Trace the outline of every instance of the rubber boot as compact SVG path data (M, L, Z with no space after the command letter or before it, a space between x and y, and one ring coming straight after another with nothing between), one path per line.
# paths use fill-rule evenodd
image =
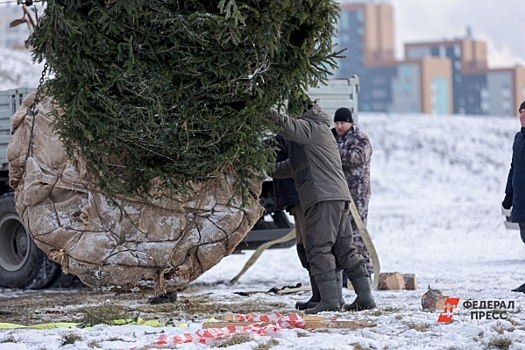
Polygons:
M346 304L343 308L347 311L356 311L372 309L376 307L374 299L372 295L370 281L368 276L363 276L356 279L350 281L353 287L357 297L351 304Z
M340 286L339 292L340 290L339 299L340 306L341 310L345 305L345 301L342 295L342 291L344 284L344 279L345 275L342 270L338 272L336 272L336 278L338 282L339 288ZM309 301L306 307L302 309L298 308L298 302L296 305L296 309L300 310L311 309L315 307L318 303L320 300L320 294L317 300L318 301ZM318 294L317 284L316 286L315 281L315 279L311 278L314 282L312 282L312 287L314 283Z
M338 279L334 279L316 283L318 287L321 297L321 301L313 308L306 309L305 312L307 314L316 314L323 311L339 311L340 309L339 301L341 289L337 280Z
M320 302L321 298L317 284L314 277L310 275L311 288L312 290L312 295L308 301L304 302L298 302L295 304L295 308L299 310L305 310L309 308L312 308Z

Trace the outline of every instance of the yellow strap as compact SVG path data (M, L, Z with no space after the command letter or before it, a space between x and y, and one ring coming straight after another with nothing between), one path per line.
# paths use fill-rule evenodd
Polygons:
M18 329L22 328L29 329L44 329L65 328L70 328L79 325L79 323L74 323L61 322L57 323L47 323L28 326L16 324L8 323L0 323L0 329Z
M56 322L58 323L49 323L39 324L28 326L16 324L8 323L0 323L0 330L3 329L38 329L42 330L58 328L69 328L76 327L80 325L80 323ZM146 321L140 318L136 319L120 319L112 320L109 324L116 325L144 325L154 327L160 327L167 326L167 324L156 320L152 320ZM185 328L189 326L185 323L181 323L174 326L179 327Z
M358 229L361 234L363 241L367 249L373 264L374 277L372 285L374 289L378 287L380 270L380 264L378 256L374 245L371 239L370 235L363 222L358 212L357 208L353 199L350 194L350 212L356 224Z
M80 324L76 323L59 322L57 323L49 323L34 325L25 327L25 328L30 329L45 329L64 328L70 328L75 327Z
M236 283L239 279L253 264L259 257L263 251L275 244L280 243L287 242L295 238L295 229L292 229L288 234L278 239L271 241L265 243L258 247L250 258L245 264L241 271L229 282L233 284Z
M372 284L372 288L377 288L379 283L380 265L379 259L369 233L364 224L359 214L355 203L350 194L350 212L354 220L361 235L365 245L368 251L373 264L374 278ZM253 264L259 257L263 251L275 244L289 241L295 237L295 228L290 233L276 240L270 241L258 247L254 253L246 263L242 269L229 283L235 284L239 279Z
M10 329L25 328L25 326L17 325L18 324L4 323L0 323L0 329Z

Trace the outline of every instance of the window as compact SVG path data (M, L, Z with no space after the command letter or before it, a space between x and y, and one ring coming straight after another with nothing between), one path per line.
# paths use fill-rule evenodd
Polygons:
M355 14L356 14L356 19L358 23L362 23L363 21L363 11L361 10L357 10Z
M459 45L454 45L454 56L458 58L461 56L461 50Z
M345 44L350 42L350 36L347 34L340 34L339 36L339 40L341 44Z
M349 23L349 13L345 11L340 13L340 16L338 24L339 24L339 28L343 30L348 30L350 26Z
M386 91L383 89L374 89L371 94L372 98L377 99L385 98L386 96Z
M375 76L373 79L373 83L376 85L384 85L386 82L386 78L383 76Z
M446 57L446 47L442 45L440 45L439 48L439 57L444 57L442 58Z

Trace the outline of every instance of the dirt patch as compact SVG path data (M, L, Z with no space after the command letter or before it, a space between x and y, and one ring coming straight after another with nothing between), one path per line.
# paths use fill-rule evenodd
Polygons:
M153 305L148 303L148 299L151 295L127 293L117 295L113 293L101 293L86 287L72 289L21 290L21 291L0 290L0 323L11 323L23 325L32 325L45 323L64 322L82 323L89 325L104 323L109 323L116 319L134 319L139 317L145 320L157 320L164 323L172 323L180 321L201 321L213 316L229 313L273 313L277 312L285 314L295 311L289 303L261 301L253 297L241 298L237 295L214 297L212 293L193 295L178 295L177 302Z

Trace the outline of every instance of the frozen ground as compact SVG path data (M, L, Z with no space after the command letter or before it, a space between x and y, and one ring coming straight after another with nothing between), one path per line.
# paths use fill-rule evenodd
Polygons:
M372 175L373 187L368 226L380 258L383 272L415 273L419 287L414 291L374 291L378 309L359 313L328 313L327 316L376 322L376 327L359 330L306 331L295 329L283 329L265 336L253 335L251 341L226 347L230 349L256 349L268 344L269 339L275 339L271 349L461 349L525 349L525 295L509 291L524 282L525 249L518 232L504 229L500 208L509 164L513 135L519 128L517 119L510 117L449 117L360 114L360 124L370 137L374 150L372 158ZM114 326L99 325L91 329L63 328L44 330L17 329L0 331L0 349L148 349L161 348L202 349L210 346L194 343L173 346L173 336L187 333L194 336L208 317L219 317L227 313L229 303L237 299L263 306L273 303L283 303L291 309L296 301L306 299L308 294L292 294L283 296L261 293L245 297L234 295L236 291L268 290L275 287L308 282L307 274L300 266L294 248L267 250L248 272L234 286L226 283L237 274L253 252L230 256L197 279L180 297L207 296L220 303L223 299L225 312L208 314L204 319L187 316L188 327ZM453 322L446 324L436 322L440 312L422 311L421 298L429 285L451 297L460 298L459 307L453 310ZM466 300L479 301L514 302L514 307L505 309L507 319L472 319L470 310L462 306ZM79 335L82 339L70 345L61 345L65 336L70 333ZM2 289L0 296L22 298L24 293ZM345 290L344 295L349 302L355 297L351 290ZM153 345L163 336L167 336L167 345ZM118 303L118 297L108 295L107 303Z
M489 117L360 114L359 122L373 144L372 169L372 191L368 227L380 258L383 272L415 273L419 287L414 291L374 291L378 309L356 313L327 313L326 316L375 322L378 326L361 330L314 330L282 329L264 336L251 334L251 341L224 347L231 349L341 349L525 349L525 295L509 291L525 282L525 249L518 232L505 229L500 211L510 159L513 134L520 129L518 119L509 116ZM308 282L307 274L300 266L294 248L267 250L248 272L234 286L226 283L237 274L253 252L230 256L198 278L179 298L208 298L224 306L220 312L211 309L206 315L185 314L184 319L172 319L164 312L157 318L168 326L131 325L117 326L98 325L87 329L65 327L43 330L21 328L0 330L0 350L103 349L204 349L211 346L195 343L174 345L172 337L186 333L194 337L208 318L224 316L235 302L252 302L254 313L291 312L296 301L306 299L308 294L277 295L259 292L246 298L233 293L239 291L268 290L275 287ZM36 315L57 313L56 320L64 321L64 309L99 304L136 306L140 301L112 295L91 295L75 290L66 293L17 291L0 290L0 298L6 303L0 306L0 322L6 322L9 312L15 313L16 301L35 300L31 311ZM0 77L10 70L15 73L11 81L1 80L0 89L36 85L41 68L27 74L23 56L13 58L0 51ZM429 285L451 297L460 298L459 305L452 313L453 321L447 324L436 322L441 310L433 312L421 310L421 298ZM505 319L471 319L471 311L463 306L465 301L513 303L514 308L506 308ZM55 309L38 301L42 294L53 295L57 296ZM16 324L31 325L32 315L22 315ZM344 290L344 296L349 302L355 297L352 291ZM167 345L154 344L165 336ZM65 339L77 339L71 344L66 344ZM288 305L273 309L273 305ZM477 309L486 313L492 309Z

